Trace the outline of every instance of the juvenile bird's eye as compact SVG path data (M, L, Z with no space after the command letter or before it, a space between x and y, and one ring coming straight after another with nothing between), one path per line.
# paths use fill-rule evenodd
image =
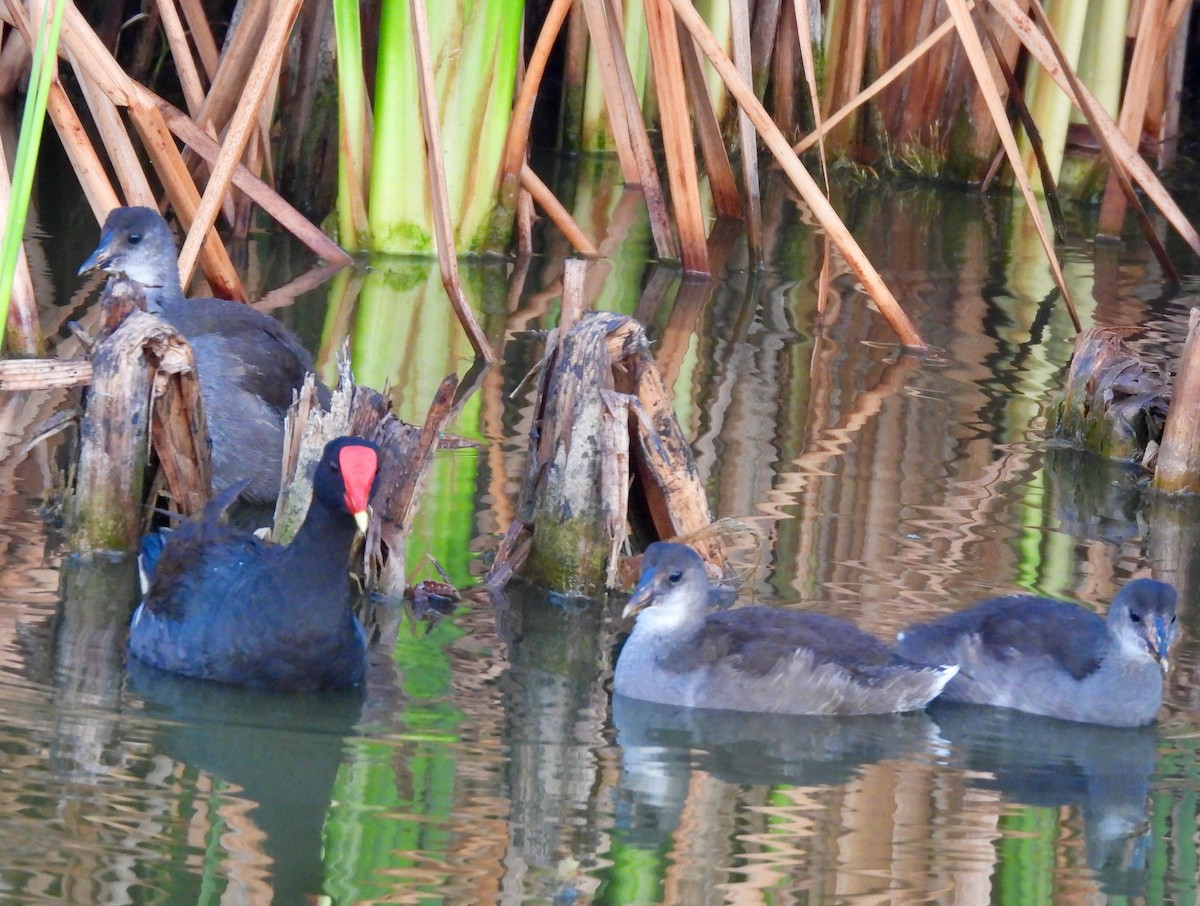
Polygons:
M128 242L133 245L140 244L144 236L139 232L133 232L128 237Z
M682 578L683 574L681 570L675 570L670 573L668 578L670 582L675 583L679 582Z
M1140 614L1131 610L1130 617L1131 621L1135 623L1140 623L1142 619Z

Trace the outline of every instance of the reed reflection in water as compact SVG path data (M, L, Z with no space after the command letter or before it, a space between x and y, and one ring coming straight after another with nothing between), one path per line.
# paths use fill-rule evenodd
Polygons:
M1108 731L975 708L841 721L671 712L609 696L623 601L560 602L515 584L495 598L475 589L451 617L400 615L361 698L284 700L126 674L122 630L137 591L119 563L105 581L49 554L38 507L54 493L56 444L24 446L63 397L0 397L0 557L0 899L13 902L330 902L1033 903L1194 901L1196 895L1197 723L1196 509L1148 498L1135 476L1048 446L1044 428L1070 352L1070 324L1045 285L1044 266L1007 232L1011 219L967 193L870 190L838 198L861 241L935 350L921 360L902 353L838 264L823 316L812 278L821 259L819 244L781 193L766 194L770 269L750 274L733 249L725 279L696 285L624 248L595 292L645 319L717 512L756 528L733 548L746 600L836 614L880 635L997 592L1019 590L1070 597L1102 608L1131 576L1151 574L1180 586L1185 630L1160 724L1142 731ZM431 550L461 585L471 585L518 509L533 391L523 379L540 357L554 317L556 257L534 262L522 293L477 298L486 329L505 338L504 367L483 375L455 430L480 442L478 450L443 452L414 533L415 551ZM1147 356L1171 360L1180 349L1188 304L1165 295L1153 262L1132 244L1122 250L1067 245L1065 266L1086 322L1144 325L1136 342ZM366 356L377 381L394 377L400 411L414 418L428 398L400 378L455 370L461 350L403 335L405 363ZM348 291L319 346L336 350L343 334L365 344L376 320L355 324L356 301ZM429 301L420 310L433 337L455 336L450 313ZM384 295L438 280L358 280ZM387 314L380 297L369 304L370 320ZM494 265L477 285L496 287Z

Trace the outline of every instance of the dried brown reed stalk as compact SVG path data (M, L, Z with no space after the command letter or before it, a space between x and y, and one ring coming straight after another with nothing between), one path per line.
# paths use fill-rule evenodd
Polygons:
M914 350L925 349L925 343L875 269L792 150L790 145L717 42L698 13L684 0L669 0L680 19L717 70L728 89L742 109L746 110L763 140L813 213L846 260L903 344Z
M1134 147L1138 145L1155 74L1165 57L1161 38L1174 32L1179 20L1172 22L1167 15L1167 0L1145 0L1134 39L1135 43L1123 94L1123 101L1118 118L1118 125L1123 135ZM1097 228L1100 235L1119 236L1126 208L1128 181L1119 167L1111 167L1101 205ZM1174 6L1181 14L1184 4L1178 3Z
M1022 5L1015 0L992 0L991 6L1037 61L1056 82L1077 109L1093 122L1095 133L1109 157L1110 166L1122 168L1147 195L1172 226L1196 254L1200 256L1200 236L1133 145L1123 136L1115 123L1084 85L1073 86L1058 61L1049 41L1034 25Z
M1034 226L1044 250L1053 276L1076 331L1082 330L1082 326L1072 301L1053 246L1053 242L1041 215L1041 210L1022 162L1015 135L1008 119L1004 101L991 72L978 32L971 20L971 14L966 5L966 0L946 0L947 6L954 21L960 40L974 71L979 88L987 104L1018 185L1028 207Z
M673 14L666 0L643 0L646 17L652 63L656 74L654 84L658 100L660 124L683 269L692 274L707 275L709 271L705 228L699 194L699 182L679 40Z
M126 204L157 204L135 147L118 112L126 109L174 207L187 227L200 215L183 248L181 273L188 273L197 254L214 291L239 299L246 295L220 241L208 229L231 183L247 193L284 227L325 260L349 263L349 256L257 176L239 164L239 159L250 133L260 126L259 109L282 57L294 0L271 16L271 3L260 0L238 26L248 31L263 26L264 50L235 56L227 52L198 111L199 123L127 76L77 9L70 5L65 12L59 50L74 69L122 191L120 196L109 182L99 157L60 85L51 92L50 114L98 221L123 198ZM214 73L215 49L198 5L189 0L182 7L207 75ZM203 197L176 143L178 138L213 170ZM7 2L0 16L29 40L29 22L22 6ZM185 64L189 104L196 101L195 68ZM255 46L255 42L244 36L241 46ZM222 143L211 137L225 130ZM239 43L236 30L231 46ZM171 46L184 53L174 39Z

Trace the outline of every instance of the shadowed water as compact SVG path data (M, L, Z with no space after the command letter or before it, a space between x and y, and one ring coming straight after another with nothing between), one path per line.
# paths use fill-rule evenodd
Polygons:
M995 593L1022 590L1071 598L1102 610L1129 578L1149 574L1180 587L1183 633L1159 723L1136 731L1089 727L996 710L938 705L918 714L838 719L685 711L611 696L611 670L622 640L621 599L561 602L515 582L500 596L475 587L516 509L533 400L530 372L556 319L560 249L551 238L520 286L495 265L465 269L488 335L504 339L504 365L482 377L454 429L479 445L441 453L408 550L414 575L431 552L468 593L451 616L391 614L362 694L315 697L253 694L125 668L123 631L136 597L131 564L65 561L44 516L60 498L63 435L29 446L45 419L72 404L68 393L0 395L0 851L2 903L951 903L1195 902L1197 807L1197 510L1148 496L1141 473L1047 443L1053 400L1065 377L1073 330L1020 214L970 194L919 189L850 188L835 203L933 350L924 358L905 354L837 260L822 315L815 282L822 247L776 184L766 206L769 268L752 275L737 244L719 281L682 283L675 271L643 267L642 225L593 274L596 303L643 319L717 514L742 522L732 556L743 582L740 599L835 614L889 639L899 627ZM322 351L349 341L368 383L390 384L399 414L418 421L441 375L464 368L465 347L439 295L437 269L423 266L419 277L374 271L326 289L282 314ZM1181 348L1190 302L1165 284L1134 237L1123 246L1066 245L1063 265L1084 324L1141 325L1132 342L1148 359L1173 364ZM89 315L83 299L47 310L48 324ZM1181 269L1199 270L1181 250Z

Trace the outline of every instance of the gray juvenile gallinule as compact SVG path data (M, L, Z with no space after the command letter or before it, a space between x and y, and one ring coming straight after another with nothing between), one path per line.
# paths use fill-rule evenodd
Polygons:
M1170 650L1177 634L1175 588L1153 579L1138 579L1126 584L1111 604L1107 620L1077 604L1021 594L989 599L962 611L905 629L898 637L897 650L911 659L952 659L961 669L941 694L946 700L998 706L1069 720L1116 726L1139 726L1152 722L1161 704Z
M760 606L716 611L702 560L693 550L678 544L657 542L648 547L643 558L641 578L624 614L638 614L637 622L618 659L614 679L615 692L630 697L687 707L796 714L877 714L920 709L955 675L957 667L915 663L899 656L873 636L837 618Z
M236 486L214 499L202 514L171 532L150 571L149 587L131 622L129 648L131 655L163 671L254 688L302 691L352 687L362 683L366 664L364 631L350 604L347 562L357 529L365 528L367 507L376 476L379 455L374 443L345 436L328 443L313 475L313 501L291 545L275 545L222 522L222 512L237 494Z
M274 502L279 490L284 416L307 373L314 369L313 360L294 335L275 319L240 303L214 298L186 298L181 288L174 239L165 220L156 211L143 207L115 208L106 219L98 247L78 270L81 275L94 269L123 274L144 287L148 310L163 317L187 339L194 353L210 437L215 492L245 480L241 498L248 503Z

